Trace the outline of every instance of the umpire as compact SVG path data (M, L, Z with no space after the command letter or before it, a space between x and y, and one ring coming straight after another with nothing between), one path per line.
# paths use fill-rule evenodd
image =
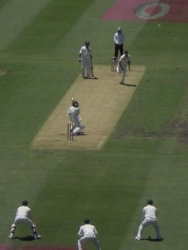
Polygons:
M125 41L124 35L122 31L122 28L120 27L118 27L117 30L114 35L114 58L117 59L118 57L118 51L120 51L120 55L123 55L124 49L124 39Z

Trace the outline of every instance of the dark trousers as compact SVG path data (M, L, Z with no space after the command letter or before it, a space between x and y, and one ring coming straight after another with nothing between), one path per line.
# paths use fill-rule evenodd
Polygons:
M114 57L116 57L117 59L118 55L118 51L120 51L120 55L123 55L123 44L120 45L116 44L115 43L115 48Z

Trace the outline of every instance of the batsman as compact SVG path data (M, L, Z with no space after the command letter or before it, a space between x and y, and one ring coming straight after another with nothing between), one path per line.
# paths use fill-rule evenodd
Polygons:
M72 104L70 108L69 106L68 113L70 121L72 124L72 131L71 131L73 135L78 135L83 132L83 131L85 127L86 126L82 125L80 121L81 121L80 114L80 110L78 101L76 101L73 97L72 100Z

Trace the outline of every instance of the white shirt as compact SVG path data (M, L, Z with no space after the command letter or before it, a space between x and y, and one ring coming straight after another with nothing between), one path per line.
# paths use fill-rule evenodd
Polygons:
M16 217L23 218L30 218L31 220L31 209L27 206L22 206L18 207L18 208L16 212Z
M157 215L155 214L157 214L157 210L156 207L155 207L152 205L148 205L143 208L143 213L145 218L157 219Z
M68 109L68 113L71 121L74 122L80 119L79 118L80 111L79 107L76 107L72 106Z
M83 60L85 60L90 61L91 59L92 51L91 53L91 49L89 46L88 49L85 45L83 46L82 46L79 53L80 53L82 61Z
M114 43L120 45L124 43L124 36L123 32L119 32L117 31L114 35Z
M98 233L95 227L96 226L94 226L90 224L84 224L86 225L82 225L79 230L78 235L80 237L85 236L89 236L96 237L97 232Z

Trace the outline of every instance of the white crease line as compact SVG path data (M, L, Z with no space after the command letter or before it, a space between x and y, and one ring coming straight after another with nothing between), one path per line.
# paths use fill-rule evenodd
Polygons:
M99 143L97 147L97 150L99 150L104 143L106 136L103 136Z

